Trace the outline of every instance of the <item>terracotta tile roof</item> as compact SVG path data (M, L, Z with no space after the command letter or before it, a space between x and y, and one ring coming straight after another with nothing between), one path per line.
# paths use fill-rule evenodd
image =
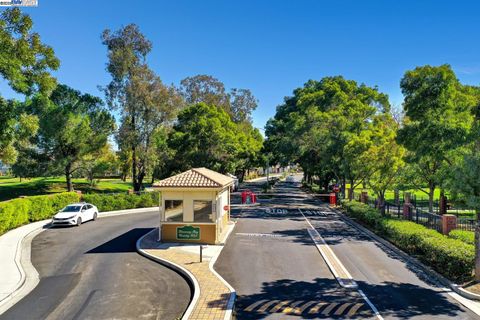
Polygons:
M157 182L153 184L153 187L167 187L190 188L221 188L230 184L234 181L232 178L209 169L205 168L195 168L176 175Z

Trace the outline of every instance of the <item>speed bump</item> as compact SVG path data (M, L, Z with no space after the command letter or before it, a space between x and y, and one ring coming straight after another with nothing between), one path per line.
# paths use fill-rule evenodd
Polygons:
M263 313L283 313L291 315L295 315L310 314L308 315L320 314L323 316L344 316L351 317L355 316L360 309L364 306L364 303L352 303L348 302L344 303L311 301L300 300L296 301L290 300L260 300L250 305L243 309L244 312Z

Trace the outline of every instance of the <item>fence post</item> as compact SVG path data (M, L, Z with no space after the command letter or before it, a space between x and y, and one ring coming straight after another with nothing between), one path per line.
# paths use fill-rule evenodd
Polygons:
M450 231L456 229L457 227L457 218L455 215L447 214L446 214L441 216L442 222L442 232L444 235L448 235Z
M397 205L399 205L399 191L400 190L396 189L394 191L394 203Z
M447 214L447 198L446 196L442 194L440 197L439 204L440 214L443 215Z
M368 192L366 191L362 191L361 194L361 202L367 204L368 202Z

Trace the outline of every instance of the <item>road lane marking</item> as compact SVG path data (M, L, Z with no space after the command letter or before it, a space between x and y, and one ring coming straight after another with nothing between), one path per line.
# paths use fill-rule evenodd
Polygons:
M339 260L332 250L318 232L313 226L308 219L303 213L301 209L298 209L304 218L311 228L307 230L315 245L327 264L329 268L341 286L349 289L358 287L350 274Z
M278 234L264 233L236 233L235 235L243 236L254 237L280 237L282 236Z
M264 313L280 313L300 316L305 313L310 315L337 316L342 316L351 317L355 315L361 307L365 305L364 303L344 302L327 302L307 301L301 300L297 301L293 300L261 300L253 303L244 309L245 312ZM363 294L361 298L369 300ZM254 310L259 307L261 307L257 310ZM378 318L379 315L375 314ZM384 319L380 317L379 319Z
M316 304L318 302L314 301L309 301L299 308L297 308L297 310L295 314L300 315L309 307L312 305Z
M314 314L318 313L321 308L326 305L328 305L328 303L327 303L319 302L321 303L317 303L314 307L309 310L308 314Z
M325 315L329 315L332 310L339 304L337 303L331 303L328 307L323 310L322 314Z
M252 304L243 310L249 312L253 311L256 307L264 303L268 302L268 300L262 300L258 301Z
M354 316L359 309L365 304L362 303L356 303L349 311L347 314L348 317L350 317Z
M338 308L334 314L335 315L342 315L345 310L352 304L350 303L345 303L343 304Z
M296 312L300 309L296 308L298 305L303 303L305 301L298 301L291 304L286 308L283 311L283 313L292 313L296 314Z
M376 316L379 320L383 320L383 317L379 314L378 310L364 293L362 290L358 290L358 291L370 307Z
M259 312L264 312L271 306L275 304L280 302L280 300L273 300L269 302L262 306L258 311Z
M288 300L286 301L282 301L275 306L269 311L273 312L276 312L286 305L287 305L292 302L292 300Z
M383 318L378 311L378 310L363 292L362 290L358 289L358 285L345 267L340 261L333 251L320 234L317 230L311 223L307 217L305 216L300 208L298 208L299 212L300 212L311 229L308 229L308 232L318 250L324 259L332 273L335 277L341 286L347 288L352 289L356 288L364 300L370 307L376 316L378 320L383 320ZM344 278L339 276L339 272L343 274ZM350 284L345 283L347 279ZM339 267L338 271L335 267Z

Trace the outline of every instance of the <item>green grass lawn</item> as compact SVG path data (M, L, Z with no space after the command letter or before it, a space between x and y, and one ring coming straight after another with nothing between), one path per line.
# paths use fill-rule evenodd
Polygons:
M67 191L66 186L65 178L57 177L24 179L20 182L20 178L4 177L0 177L0 201L4 201L23 196L39 195L63 192ZM74 189L79 190L85 193L112 193L125 192L133 187L130 181L124 182L119 179L100 179L96 185L92 187L90 185L86 179L73 179Z

